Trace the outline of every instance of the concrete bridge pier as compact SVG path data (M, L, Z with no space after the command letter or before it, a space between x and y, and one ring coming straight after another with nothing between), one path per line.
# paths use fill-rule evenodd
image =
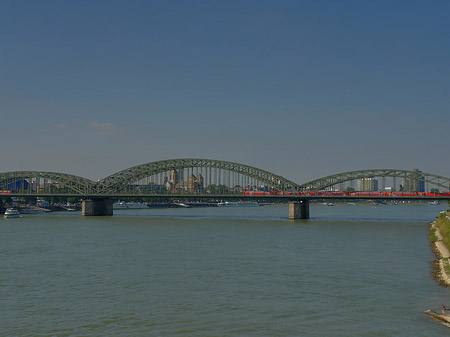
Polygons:
M289 204L289 218L290 220L303 219L309 219L309 200L307 199L303 199L299 201L290 201Z
M113 200L108 198L93 198L91 199L86 199L82 201L82 216L113 216Z

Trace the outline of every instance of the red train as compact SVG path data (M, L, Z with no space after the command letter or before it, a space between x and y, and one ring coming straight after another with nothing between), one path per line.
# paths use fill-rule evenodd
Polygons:
M335 196L357 196L355 197L361 196L388 197L404 197L408 196L427 197L450 197L450 192L437 193L423 192L363 192L349 192L341 191L337 192L331 191L320 191L302 192L298 192L264 191L244 191L243 194L246 195L294 195L317 196L322 196L326 197Z

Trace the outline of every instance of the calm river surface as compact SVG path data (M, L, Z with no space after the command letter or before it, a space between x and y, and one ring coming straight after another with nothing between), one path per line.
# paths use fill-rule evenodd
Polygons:
M442 336L450 334L450 329L422 314L428 308L439 308L442 302L450 306L450 290L439 286L430 276L430 262L434 258L429 248L427 226L448 204L434 205L361 206L344 205L332 207L311 206L311 219L293 222L288 220L288 206L202 208L190 209L160 209L115 211L114 217L81 217L79 213L56 213L49 215L25 215L20 219L0 219L0 336L307 336Z

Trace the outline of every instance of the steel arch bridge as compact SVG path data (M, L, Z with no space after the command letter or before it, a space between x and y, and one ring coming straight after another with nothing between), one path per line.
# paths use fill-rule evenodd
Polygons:
M304 191L318 191L325 190L337 185L356 180L363 179L380 178L378 177L384 178L388 177L393 179L395 186L395 179L403 179L403 181L411 180L420 181L424 183L433 185L442 189L450 190L450 178L448 178L428 173L411 170L389 169L373 169L371 170L360 170L341 173L328 176L314 180L304 184L300 185L300 189Z
M231 173L247 177L266 185L275 190L283 191L300 189L299 185L287 179L273 173L254 167L233 162L207 159L189 158L184 159L175 159L152 162L132 167L109 176L99 181L99 189L100 193L109 194L121 191L125 188L132 182L138 181L150 176L154 176L166 172L171 172L183 170L187 170L188 174L192 176L195 172L199 175L206 175L205 181L214 182L219 184L227 183L227 174L223 172L228 172L228 182L241 183L246 180L238 177L231 178Z
M95 181L74 175L54 172L30 171L16 171L10 172L0 173L0 190L5 191L13 189L20 191L24 194L40 193L47 194L57 193L60 194L69 193L83 195L90 195L98 193L98 187Z
M236 185L259 186L263 185L277 191L299 190L299 185L287 179L273 173L254 167L233 162L207 159L187 158L183 159L174 159L152 162L132 167L118 172L98 181L93 181L86 178L64 173L33 171L20 171L0 173L0 191L14 190L14 194L33 195L62 195L97 196L107 195L111 196L118 194L137 194L128 188L134 184L144 183L162 186L166 183L172 183L169 178L175 173L181 177L176 178L182 182L183 192L195 192L188 189L192 185L189 181L194 175L201 176L204 184L228 186ZM198 196L202 191L196 190ZM153 176L153 179L145 179Z
M422 182L436 187L442 190L450 191L450 179L442 176L411 170L385 169L360 170L341 173L328 176L299 185L281 176L255 167L227 161L192 158L174 159L151 162L126 169L111 175L99 181L94 181L81 177L69 174L53 172L29 171L21 171L0 173L0 192L12 192L16 195L68 196L91 197L97 197L118 195L123 196L147 195L156 196L164 189L166 196L181 194L185 195L194 194L198 196L215 194L219 194L206 190L206 185L215 186L219 185L240 188L231 192L222 190L220 194L231 193L237 196L244 190L248 188L256 190L262 186L269 190L285 192L304 192L329 190L336 186L355 180L381 177L394 179L394 185L396 179ZM178 179L179 190L171 189L175 178ZM153 186L153 189L139 190L143 186ZM159 186L160 190L156 191L155 186ZM197 185L203 187L195 189ZM168 191L165 186L170 186Z

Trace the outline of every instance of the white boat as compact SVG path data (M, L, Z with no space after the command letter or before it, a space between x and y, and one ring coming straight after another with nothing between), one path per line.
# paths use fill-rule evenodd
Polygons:
M190 206L184 203L179 203L175 202L174 205L181 207L188 208L190 208Z
M439 201L435 200L430 202L429 203L429 204L434 205L439 205L440 204Z
M114 210L125 209L147 209L148 207L148 206L142 203L134 202L124 202L120 201L113 204L113 208Z
M20 214L18 210L14 208L7 208L4 214L4 217L7 218L19 218L20 216Z
M260 205L256 202L231 202L225 201L227 202L219 202L217 205L220 207L255 207Z
M63 206L66 211L69 212L73 212L77 211L76 206L75 204L72 204L68 202L69 203L65 203L67 204Z
M36 207L21 207L20 209L20 213L23 214L39 214L44 212L42 208Z

